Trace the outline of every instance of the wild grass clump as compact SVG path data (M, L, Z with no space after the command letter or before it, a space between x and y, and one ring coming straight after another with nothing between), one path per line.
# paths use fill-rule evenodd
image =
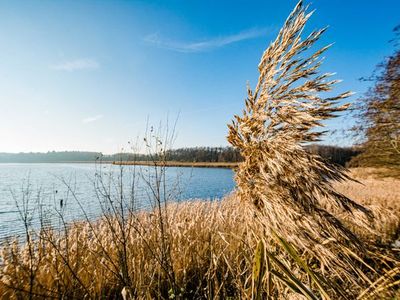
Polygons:
M237 191L238 197L244 202L252 202L258 209L258 214L267 236L279 235L299 249L304 257L313 260L322 273L331 272L341 281L352 281L355 287L362 288L369 284L368 274L364 274L359 264L370 258L372 246L356 232L376 234L373 211L363 206L335 190L333 183L351 179L342 167L326 161L318 155L307 152L302 146L308 143L319 141L325 132L317 129L324 126L323 121L336 117L338 113L347 109L349 105L340 103L352 93L347 91L338 95L324 97L323 93L331 91L338 80L331 79L332 73L320 74L319 69L322 62L321 56L331 45L312 51L312 47L320 38L327 28L317 30L302 38L306 23L311 15L300 1L288 18L276 38L265 51L258 66L260 75L254 91L249 88L242 116L236 116L229 128L228 141L239 150L243 160L236 173Z
M85 296L90 298L119 297L124 289L133 298L224 298L250 295L252 261L256 242L255 236L250 227L252 215L236 202L233 196L221 202L199 201L169 205L166 212L167 219L160 220L160 215L155 212L138 213L127 218L124 228L129 234L125 242L117 218L102 218L95 222L81 222L73 224L60 236L53 228L42 231L33 244L35 254L32 258L29 253L27 244L19 244L16 240L3 248L1 256L3 265L0 269L0 294L6 298L26 298L29 294L34 298L46 297L80 298ZM161 239L166 242L169 255L165 257ZM160 227L161 221L165 227L162 237ZM31 268L35 277L31 282L30 273ZM124 271L125 259L129 267Z
M300 2L286 21L277 38L264 53L259 64L260 75L255 91L248 89L248 96L242 117L236 116L229 133L228 139L232 145L238 148L244 160L236 174L239 197L244 201L252 201L261 211L268 227L272 228L293 242L311 253L325 252L323 256L326 264L339 262L337 258L338 249L329 250L330 244L334 247L341 245L362 249L362 245L355 235L344 227L335 215L335 211L345 211L351 214L355 210L363 212L367 218L372 218L371 212L355 202L334 190L331 182L349 179L342 168L323 160L319 155L311 154L301 147L303 143L318 141L324 132L314 130L319 126L323 126L322 121L334 117L336 113L346 109L348 105L338 105L338 101L347 97L351 93L347 92L327 99L320 96L322 92L330 91L337 80L329 80L330 74L319 74L318 69L321 63L320 56L329 46L320 49L308 55L303 55L321 36L326 29L314 31L303 40L301 38L305 25L312 13L307 14L306 9ZM329 239L336 239L335 243L326 243Z

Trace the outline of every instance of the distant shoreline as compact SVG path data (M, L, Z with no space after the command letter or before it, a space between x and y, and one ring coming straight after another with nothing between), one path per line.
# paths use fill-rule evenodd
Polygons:
M37 162L33 161L29 162L30 161L16 161L12 162L12 161L10 162L0 162L0 166L2 164L55 164L60 163L64 164L75 163L83 163L87 164L91 163L92 164L97 163L112 164L115 162L111 161L35 161Z
M168 167L190 167L211 168L235 168L239 165L238 164L237 162L191 162L169 161L161 162L145 161L116 161L112 162L112 164L117 165L134 165L149 166L160 165L164 165Z
M55 161L53 162L0 162L0 166L2 164L55 164L59 163L64 164L76 164L80 163L85 164L103 164L124 165L128 165L149 166L160 165L164 164L168 167L187 167L210 168L230 168L232 169L238 166L238 162L191 162L169 161L164 162L142 161Z

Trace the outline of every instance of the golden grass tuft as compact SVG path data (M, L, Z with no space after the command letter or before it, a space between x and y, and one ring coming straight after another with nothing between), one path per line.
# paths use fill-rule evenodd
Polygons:
M274 231L313 257L318 257L322 269L329 268L340 276L350 277L348 270L353 258L346 255L347 251L366 252L362 241L341 220L347 213L348 219L360 226L368 227L373 215L371 211L335 190L331 182L351 179L343 168L324 160L318 155L307 152L302 146L305 143L318 141L324 133L315 129L323 126L323 121L335 117L336 113L347 109L348 105L343 105L338 102L349 96L350 92L343 93L336 96L322 97L323 93L331 90L338 81L330 79L331 73L319 74L319 68L322 62L320 57L329 47L329 45L310 53L312 47L325 31L325 28L311 32L306 38L301 39L306 23L311 15L300 1L288 18L276 38L263 54L258 67L260 75L254 92L249 87L243 116L236 116L229 128L228 140L234 147L238 148L244 160L239 166L236 176L239 198L243 201L251 201L258 207L263 219L262 223L270 233Z

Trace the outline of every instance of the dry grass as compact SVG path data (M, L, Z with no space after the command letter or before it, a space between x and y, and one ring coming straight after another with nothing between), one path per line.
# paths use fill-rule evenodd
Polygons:
M84 295L91 298L118 297L125 286L129 286L129 291L133 298L166 298L175 296L179 298L251 298L252 293L251 288L254 252L260 237L263 233L263 228L255 218L256 212L254 206L241 202L233 194L220 202L195 201L190 203L172 204L168 206L166 234L170 251L176 291L172 291L168 284L168 276L161 263L159 220L157 213L140 213L130 218L125 228L129 234L127 246L128 272L129 284L123 284L121 277L121 258L118 250L122 247L114 235L120 235L117 229L113 234L112 228L120 228L115 224L111 228L107 219L99 220L91 225L87 222L77 223L61 235L51 231L43 232L35 244L35 255L32 263L27 246L15 244L3 247L1 257L3 264L0 270L0 295L5 299L27 298L30 284L29 272L30 266L34 266L35 272L34 287L32 291L34 298L49 297L80 298ZM400 184L400 180L369 179L373 184L364 187L348 182L339 185L338 189L351 196L359 196L359 200L367 205L371 204L384 206L391 203L387 200L392 198L394 207L398 208L399 192L393 188L389 198L382 197L382 184L392 187ZM272 239L267 239L269 250L276 252L298 278L303 278L307 283L307 276L272 243ZM341 282L343 289L350 298L363 291L351 282ZM275 297L283 300L296 295L284 286L275 287ZM389 236L393 234L393 227L382 226L379 230L380 234ZM340 281L334 273L319 273L335 283ZM387 225L387 215L379 216L377 221ZM375 235L364 232L365 236L373 240ZM371 282L375 276L369 274Z
M381 205L397 213L400 213L400 179L391 177L382 177L381 175L385 173L386 169L358 168L350 169L351 176L359 182L349 181L335 185L338 190L350 198L354 199L363 204L368 205Z
M324 97L324 92L331 91L338 81L331 79L332 73L323 74L318 71L322 63L321 56L331 45L313 51L313 46L327 29L316 30L303 38L305 25L312 14L300 1L288 18L276 38L265 51L258 66L259 72L258 81L253 91L248 85L244 109L242 115L236 116L229 127L228 141L239 150L243 160L236 172L236 178L239 199L243 202L252 202L257 209L257 215L261 221L259 225L264 228L264 236L279 236L292 245L298 249L305 260L315 262L315 267L322 273L328 272L334 274L335 280L352 284L351 290L367 288L373 279L365 271L366 262L372 260L374 265L369 268L378 274L384 274L382 256L376 248L376 242L385 243L390 239L390 235L381 237L382 223L388 225L394 222L385 208L372 206L365 206L337 190L333 184L352 179L344 169L323 159L318 155L307 152L302 146L311 142L319 141L325 132L317 129L324 126L323 121L336 117L338 113L349 107L341 101L349 96L350 92ZM287 286L295 285L305 297L313 298L305 288L281 268L282 273L272 277L276 281L290 281ZM286 259L303 266L305 272L310 271L306 264L300 261L299 255L293 254ZM329 293L324 290L317 276L309 274L325 299ZM334 297L339 297L340 290L331 286ZM293 253L289 247L284 247L287 253ZM397 259L388 258L396 265Z
M353 199L367 207L374 212L376 219L374 225L378 230L381 239L389 243L395 241L400 238L400 178L390 177L391 172L384 169L362 168L350 169L350 175L359 182L349 181L335 184L335 188L341 193L352 199ZM386 173L389 176L381 176Z
M348 92L333 96L324 97L324 92L331 91L338 81L331 79L332 73L319 74L319 68L322 62L321 56L330 46L312 50L315 43L319 40L325 29L313 31L303 39L303 33L307 22L311 15L300 1L288 18L276 38L265 51L258 66L260 75L254 91L249 88L242 116L236 116L229 128L228 141L239 150L244 161L240 164L235 177L238 188L238 197L244 202L252 201L258 209L268 236L275 232L294 245L310 259L317 260L322 271L334 272L339 277L358 284L362 287L366 283L358 281L359 274L347 271L355 267L353 260L354 255L362 257L367 250L366 244L352 231L352 227L360 227L364 231L371 231L373 215L370 210L335 190L332 183L350 179L343 168L326 161L318 155L307 152L302 145L320 140L324 132L316 129L323 126L323 121L336 117L337 113L346 110L348 105L339 103L352 93ZM344 219L349 223L354 223L349 226L344 223Z
M251 218L231 197L219 203L200 201L169 206L168 219L164 222L170 224L165 231L168 242L175 283L177 290L172 292L168 284L169 280L167 271L163 269L160 244L159 216L155 213L144 213L133 216L127 222L125 230L130 232L127 245L127 258L130 266L128 273L129 283L122 284L120 276L121 267L118 249L121 245L117 243L114 234L120 235L120 232L113 233L106 219L100 220L91 226L87 222L77 223L59 238L55 232L44 232L35 246L35 281L33 295L73 298L79 298L85 295L94 298L119 296L124 286L129 286L129 290L134 298L167 298L177 292L181 297L198 298L219 296L223 298L247 292L255 241L248 224ZM3 247L2 258L4 264L0 270L0 294L5 298L27 297L29 289L29 281L30 257L26 247L20 248L16 242L8 247Z

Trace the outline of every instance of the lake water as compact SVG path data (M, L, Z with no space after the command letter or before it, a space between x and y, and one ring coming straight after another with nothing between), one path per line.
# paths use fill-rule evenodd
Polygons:
M131 205L137 209L149 209L155 204L151 186L156 189L155 182L160 170L155 171L154 167L136 166L127 166L121 167L108 164L48 163L50 164L0 164L0 241L7 237L23 234L24 228L20 213L25 207L33 228L39 228L40 212L45 220L56 227L59 220L60 211L67 221L84 219L86 214L90 219L100 215L103 209L107 209L104 204L106 199L103 195L109 195L114 200L121 199L121 193L126 205ZM176 201L189 201L195 199L220 199L234 189L233 173L232 169L216 168L184 168L168 167L162 181L165 185L165 198L163 187L160 193L163 199L167 198Z

